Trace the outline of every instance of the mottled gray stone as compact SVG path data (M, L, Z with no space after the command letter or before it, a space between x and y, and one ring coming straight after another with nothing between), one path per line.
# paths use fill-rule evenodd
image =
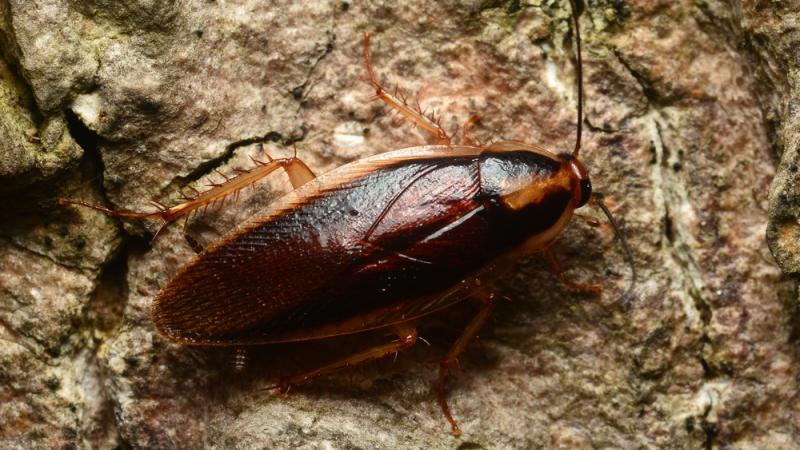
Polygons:
M0 195L18 192L33 184L57 175L69 166L74 166L82 154L82 150L74 141L69 134L65 120L60 114L44 118L39 117L30 97L30 93L18 77L5 62L0 61L0 143Z
M128 1L10 1L3 3L0 41L14 92L28 99L15 108L0 106L2 131L10 136L0 155L0 176L20 180L44 159L34 198L8 198L14 214L0 220L0 421L0 447L12 447L263 448L797 448L798 403L795 294L769 254L764 236L769 214L772 252L784 271L797 274L794 109L797 5L747 2L593 1L583 17L587 118L582 155L597 190L604 192L634 251L640 275L635 298L622 302L630 273L609 226L573 221L558 247L573 279L604 283L602 296L581 295L563 288L538 255L527 259L496 287L504 300L448 381L448 398L465 434L452 437L433 394L437 363L475 310L469 303L423 321L420 329L427 342L390 359L322 379L284 396L260 390L276 375L388 337L380 335L318 345L253 349L247 372L232 374L228 349L189 348L168 342L155 331L147 310L154 295L194 254L177 223L149 242L160 222L128 222L122 257L112 260L121 240L112 221L89 209L58 209L53 200L60 195L131 209L149 209L149 201L178 202L181 188L202 186L252 164L260 141L274 157L297 152L319 174L366 155L426 143L426 136L371 99L360 54L363 32L372 30L374 58L379 77L440 114L443 126L453 134L473 112L483 114L472 134L479 140L519 139L559 151L572 148L575 128L575 83L567 2L394 2ZM204 246L290 188L279 174L242 193L240 201L191 221L186 232ZM81 152L64 131L65 116L74 118L72 129L88 151L80 167L71 169ZM4 192L26 192L24 181L15 181Z

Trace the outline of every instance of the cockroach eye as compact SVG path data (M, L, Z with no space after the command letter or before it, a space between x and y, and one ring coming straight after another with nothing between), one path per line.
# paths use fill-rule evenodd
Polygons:
M580 181L581 193L581 197L579 202L578 207L582 206L587 203L591 196L592 190L591 183L589 179L583 179Z

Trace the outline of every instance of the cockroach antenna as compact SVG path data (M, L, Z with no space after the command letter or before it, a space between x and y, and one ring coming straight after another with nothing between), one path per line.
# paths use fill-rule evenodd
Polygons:
M572 8L575 37L576 57L577 99L577 121L576 140L575 147L572 153L572 158L577 158L580 150L581 144L583 113L583 86L581 44L579 21L579 17L583 10L581 0L570 0L570 4ZM629 246L617 222L610 211L604 203L602 194L598 193L594 193L590 202L600 208L608 219L614 231L615 235L619 240L622 246L626 259L630 266L632 274L630 286L622 296L623 301L628 300L634 291L637 279L637 275L634 258Z
M597 193L592 196L591 203L599 207L607 217L614 231L615 235L619 240L622 246L626 259L630 266L632 275L629 287L622 296L621 299L623 303L629 300L633 293L637 280L637 273L633 254L622 232L620 227L610 211L602 200L603 198L602 194Z
M577 99L577 121L576 140L575 147L572 153L573 159L578 157L581 145L583 113L583 85L582 68L581 45L579 22L578 18L582 11L581 0L570 0L573 14L572 14L574 25L575 34L576 56Z

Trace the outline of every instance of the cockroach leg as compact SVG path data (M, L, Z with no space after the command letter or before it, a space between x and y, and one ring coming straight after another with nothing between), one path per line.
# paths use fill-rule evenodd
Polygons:
M552 247L544 251L544 252L554 272L559 278L562 283L572 290L590 294L599 294L602 292L603 288L602 284L596 283L592 283L582 284L573 282L567 279L556 257L555 252Z
M371 33L364 33L363 51L368 78L370 83L376 91L376 97L381 99L385 103L396 110L409 119L416 125L430 133L438 144L446 145L450 145L450 138L434 116L426 114L418 107L415 109L409 106L408 102L404 95L400 94L395 89L395 94L391 94L378 83L373 67L370 50L370 43Z
M461 431L449 408L446 398L445 384L447 372L453 363L458 364L458 357L465 349L468 344L477 334L490 315L495 303L495 299L493 294L481 291L476 294L482 302L482 307L469 323L455 343L451 347L445 356L440 362L439 372L438 395L438 400L442 410L451 426L454 435L459 435Z
M277 163L285 170L294 189L296 189L310 181L316 178L316 176L304 162L295 156L278 160L271 160L266 165L268 166ZM246 187L246 184L241 186L241 188ZM282 164L281 161L285 161Z
M210 189L199 194L195 197L169 208L162 204L154 201L150 203L155 207L156 211L150 212L141 212L125 210L113 210L79 200L59 199L59 205L77 205L93 209L114 217L134 219L159 218L165 223L158 231L157 236L165 226L180 217L185 216L202 207L204 212L210 206L218 202L221 208L226 198L261 179L278 169L284 169L292 185L295 189L314 179L315 175L303 161L296 157L276 159L269 158L268 162L258 164L252 169L232 177L223 176L226 181L222 183L212 183Z
M301 384L323 375L334 373L344 369L402 351L414 345L418 338L417 328L412 323L400 323L392 326L392 329L398 338L390 343L379 345L361 352L354 354L319 368L291 376L282 380L276 385L265 388L267 390L278 388L285 392L290 386Z
M473 114L462 126L462 133L463 141L466 145L478 147L482 146L480 142L474 140L469 136L469 132L473 125L482 119L480 114Z

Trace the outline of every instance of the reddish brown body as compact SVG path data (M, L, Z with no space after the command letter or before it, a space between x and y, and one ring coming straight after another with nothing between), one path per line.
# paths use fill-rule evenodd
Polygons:
M572 162L523 144L505 143L492 148L441 146L420 147L397 151L349 164L306 184L275 203L266 214L252 220L200 254L177 274L155 299L151 312L160 331L177 342L204 345L242 345L314 339L383 327L413 319L456 302L470 292L470 278L491 276L489 267L513 261L519 252L543 251L562 231L582 197L579 178L572 174Z

